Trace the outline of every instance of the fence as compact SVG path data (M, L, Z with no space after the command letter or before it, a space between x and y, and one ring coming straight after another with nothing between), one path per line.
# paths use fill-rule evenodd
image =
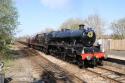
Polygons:
M125 39L121 40L117 40L109 39L103 39L102 44L104 48L106 51L109 50L125 50Z

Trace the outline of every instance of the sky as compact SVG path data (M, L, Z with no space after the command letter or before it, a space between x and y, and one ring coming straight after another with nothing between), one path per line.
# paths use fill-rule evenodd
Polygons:
M108 25L112 22L125 17L125 0L15 0L15 2L18 12L19 16L19 20L20 24L18 27L17 33L16 35L17 37L22 36L29 35L33 35L39 32L46 30L46 28L52 28L55 30L57 30L60 25L65 21L68 19L73 18L77 18L84 19L88 17L89 15L98 14L105 22L107 26L107 30L104 32L110 33L109 27Z

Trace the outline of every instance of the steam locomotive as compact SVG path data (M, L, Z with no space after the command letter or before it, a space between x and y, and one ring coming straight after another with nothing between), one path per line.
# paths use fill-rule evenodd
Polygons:
M102 60L104 60L106 58L105 53L101 50L100 45L94 45L96 39L96 35L93 29L91 28L85 28L83 24L81 25L79 25L79 29L77 30L63 29L60 31L53 31L48 33L38 34L35 37L31 38L28 39L28 46L42 51L46 53L47 54L54 55L52 56L60 57L61 59L75 63L76 63L80 66L78 67L83 67L87 65L87 64L95 66L98 64L102 64Z

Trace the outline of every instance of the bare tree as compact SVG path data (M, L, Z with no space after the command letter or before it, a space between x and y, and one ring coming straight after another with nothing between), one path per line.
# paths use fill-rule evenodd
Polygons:
M78 18L71 18L65 21L65 22L61 24L60 28L63 29L78 29L79 28L79 24L83 24L83 20Z
M121 39L125 38L125 18L123 18L117 21L118 22L113 22L111 25L111 26L113 33L113 38L114 38L118 39L116 38Z
M101 37L103 33L104 25L105 24L101 17L99 15L95 14L96 15L91 15L87 17L84 21L84 24L90 27L94 28L94 29L96 32L97 38Z

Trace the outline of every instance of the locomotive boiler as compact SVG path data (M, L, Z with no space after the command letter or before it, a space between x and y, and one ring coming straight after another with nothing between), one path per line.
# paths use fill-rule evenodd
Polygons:
M54 42L62 43L63 42L67 44L68 46L68 44L73 45L74 44L75 45L79 44L83 46L88 46L86 47L90 46L88 47L92 46L95 41L96 37L95 32L91 29L93 28L88 28L86 29L88 30L84 29L84 25L78 25L80 26L79 30L74 30L64 29L61 31L54 31L48 34L48 37L49 41Z
M76 63L81 67L86 65L84 64L89 64L96 65L97 63L101 64L103 59L105 58L105 53L100 50L100 46L99 45L95 46L93 44L95 43L96 37L95 31L91 28L84 28L84 25L79 25L79 29L77 30L63 29L60 31L53 31L49 33L38 34L33 38L29 39L28 43L30 47L32 47L36 49L38 49L46 53L46 54L50 54L54 56L59 57L64 60Z

